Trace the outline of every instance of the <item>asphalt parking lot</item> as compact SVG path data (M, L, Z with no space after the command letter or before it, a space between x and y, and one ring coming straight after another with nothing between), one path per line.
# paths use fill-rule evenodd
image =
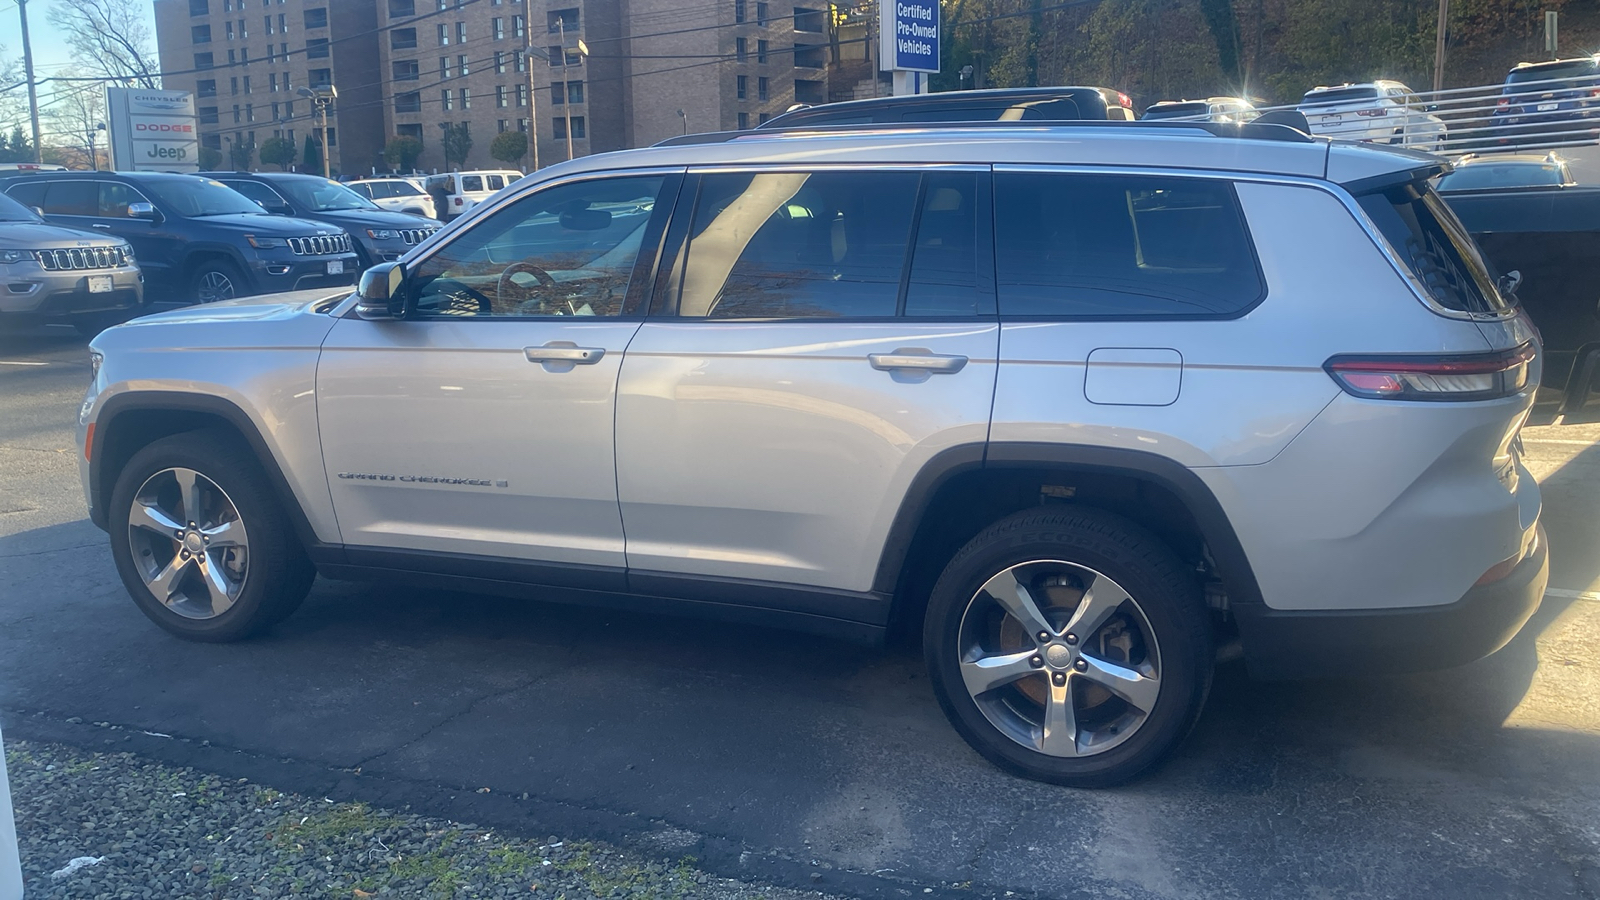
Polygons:
M1029 783L998 773L967 748L943 720L911 648L868 649L774 631L456 594L320 582L300 612L264 639L233 646L185 645L155 628L134 607L115 576L104 535L85 520L70 429L89 372L82 340L68 328L0 334L0 722L7 737L117 750L305 793L461 818L532 836L556 832L696 857L716 873L849 894L1157 898L1600 897L1600 597L1600 426L1528 430L1528 463L1544 485L1553 587L1536 619L1501 653L1459 670L1412 677L1288 683L1253 682L1234 664L1221 669L1201 726L1170 764L1129 788L1089 793Z

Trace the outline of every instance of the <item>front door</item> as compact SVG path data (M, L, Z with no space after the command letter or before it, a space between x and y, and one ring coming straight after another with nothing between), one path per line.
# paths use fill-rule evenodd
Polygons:
M669 245L683 247L655 299L658 306L630 346L619 385L617 475L626 531L630 586L648 592L696 589L684 577L736 579L860 592L871 591L886 533L921 465L943 450L961 446L981 459L993 393L998 339L986 225L988 171L875 169L719 172L698 175L693 206L674 223ZM815 592L815 604L795 610L856 619L880 618L887 608L870 597L845 608L827 592ZM761 602L745 591L740 602Z
M515 199L408 266L404 290L413 292L417 312L403 321L341 320L326 340L318 372L318 411L329 482L343 540L347 546L506 558L621 570L624 550L613 466L615 383L624 352L640 323L639 308L666 209L656 198L676 195L678 174L657 173L563 181Z

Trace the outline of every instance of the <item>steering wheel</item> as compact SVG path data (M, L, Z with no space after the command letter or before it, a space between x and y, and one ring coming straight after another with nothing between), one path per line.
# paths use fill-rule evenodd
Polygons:
M492 299L477 290L455 279L447 278L438 278L430 286L433 292L440 294L445 298L437 312L444 315L462 315L473 314L459 308L457 301L462 300L475 303L477 307L475 315L492 315Z
M511 263L499 277L497 285L497 295L503 303L508 303L510 297L520 294L525 297L533 290L551 288L558 283L546 270L526 260ZM512 280L513 276L522 273L530 274L538 281L538 288L531 289L518 284ZM525 299L519 302L528 302Z

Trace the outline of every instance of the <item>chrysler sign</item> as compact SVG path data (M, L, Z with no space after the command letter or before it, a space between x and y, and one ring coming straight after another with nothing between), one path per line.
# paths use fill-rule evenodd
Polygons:
M940 52L941 16L939 0L880 0L880 48L883 70L936 73L940 68Z
M193 172L199 170L199 147L193 95L183 91L107 88L107 97L113 168L120 171L148 171Z

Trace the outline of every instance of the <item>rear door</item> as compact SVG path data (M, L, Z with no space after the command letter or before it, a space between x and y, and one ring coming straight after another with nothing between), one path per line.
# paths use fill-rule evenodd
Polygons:
M889 526L916 472L935 455L958 446L980 460L993 396L998 329L992 299L987 171L976 168L882 170L775 169L703 172L689 180L668 243L679 252L658 283L653 312L630 346L618 388L618 487L626 531L630 587L668 595L702 589L684 576L808 586L855 592L870 592ZM779 604L814 614L879 621L888 608L884 597L851 599L816 592ZM760 591L739 593L736 602L762 602Z

